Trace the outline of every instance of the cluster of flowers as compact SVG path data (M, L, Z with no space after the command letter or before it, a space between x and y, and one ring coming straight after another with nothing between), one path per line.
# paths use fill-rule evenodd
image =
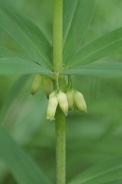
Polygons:
M46 94L49 99L47 111L47 119L52 120L56 119L55 118L55 115L58 104L59 106L66 116L67 116L68 112L68 110L70 110L74 107L80 110L85 112L87 111L87 107L83 96L80 92L73 89L69 86L69 88L67 84L67 86L68 88L66 93L65 93L60 90L56 90L51 93L51 87L52 83L50 78L39 74L37 74L34 79L31 90L31 93L33 96L40 87L41 85L44 89Z
M59 90L60 91L54 91L49 95L49 99L47 111L47 119L52 120L56 119L55 118L55 115L58 104L59 106L66 116L67 116L68 112L69 109L70 111L73 107L74 106L81 111L87 112L85 111L87 111L87 107L83 96L81 92L71 89L69 90L65 93Z

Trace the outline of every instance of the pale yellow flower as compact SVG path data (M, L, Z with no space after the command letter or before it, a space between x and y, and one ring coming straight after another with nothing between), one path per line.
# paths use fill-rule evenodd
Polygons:
M55 118L56 109L58 104L58 101L56 96L54 92L50 94L48 103L47 114L47 119L54 120Z
M59 105L61 109L64 113L66 116L68 113L68 104L67 97L65 93L61 91L60 90L57 94L57 97Z
M66 93L68 104L68 108L71 109L72 109L72 108L74 104L74 90L68 90Z
M77 108L82 111L87 112L87 108L85 100L82 94L83 93L81 93L77 91L75 91L74 94L74 101Z

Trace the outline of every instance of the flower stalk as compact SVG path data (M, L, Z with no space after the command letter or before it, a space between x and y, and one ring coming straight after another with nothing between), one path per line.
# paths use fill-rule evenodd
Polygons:
M63 25L63 0L53 0L53 64L54 72L60 72L62 69L62 47L63 43L62 45L63 27L62 29Z
M59 106L57 107L55 118L56 118L55 122L56 138L56 184L65 184L66 173L65 170L65 156L66 158L65 149L65 116L63 112L60 108ZM62 71L62 44L63 28L62 29L63 22L62 24L63 18L63 0L53 0L53 68L54 72L58 73ZM58 76L56 76L56 80L58 80ZM58 83L57 81L57 86L59 89Z
M58 107L57 111L56 112L56 117L55 117L56 119L55 124L56 140L56 182L57 180L56 184L65 184L66 172L66 147L65 134L66 136L65 130L66 132L65 123L65 117L63 111Z

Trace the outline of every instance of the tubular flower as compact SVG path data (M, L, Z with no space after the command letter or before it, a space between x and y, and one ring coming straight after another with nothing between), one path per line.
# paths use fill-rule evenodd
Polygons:
M68 90L66 93L68 104L69 109L71 110L74 104L74 90Z
M47 111L47 119L54 120L55 118L54 119L56 111L56 110L58 103L57 96L56 98L55 92L52 92L49 97L49 99Z
M61 109L64 113L66 116L68 113L68 103L66 94L60 91L57 93L57 97L59 104L59 105Z
M47 97L48 98L50 93L51 93L52 82L50 78L48 77L44 77L43 80L43 87Z
M34 95L41 85L43 80L43 76L39 74L37 74L34 79L33 82L31 90L31 94Z
M49 98L56 96L56 91L54 90L51 94L50 92Z
M74 101L77 108L82 111L87 112L87 108L86 103L82 94L83 93L81 93L77 91L75 91L74 94Z

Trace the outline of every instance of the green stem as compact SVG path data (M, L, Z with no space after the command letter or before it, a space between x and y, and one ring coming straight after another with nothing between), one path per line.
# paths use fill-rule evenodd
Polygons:
M56 121L55 125L56 131L56 170L57 168L56 179L57 180L56 184L65 184L65 177L66 179L65 173L66 175L65 169L66 167L65 166L66 162L65 164L66 158L65 159L66 155L65 151L66 153L65 137L65 118L64 114L58 106L58 108L56 114Z
M62 46L63 26L62 21L63 23L63 0L53 0L53 64L54 72L56 72L57 89L58 87L59 89L58 79L58 75L62 70ZM56 120L55 124L56 134L56 176L57 184L65 184L65 162L65 156L66 158L65 150L66 152L65 145L65 116L64 114L59 107L58 107L56 111Z
M60 72L62 69L62 38L63 32L62 34L63 30L62 28L63 24L62 26L63 14L63 0L53 0L53 61L54 71L56 72Z

